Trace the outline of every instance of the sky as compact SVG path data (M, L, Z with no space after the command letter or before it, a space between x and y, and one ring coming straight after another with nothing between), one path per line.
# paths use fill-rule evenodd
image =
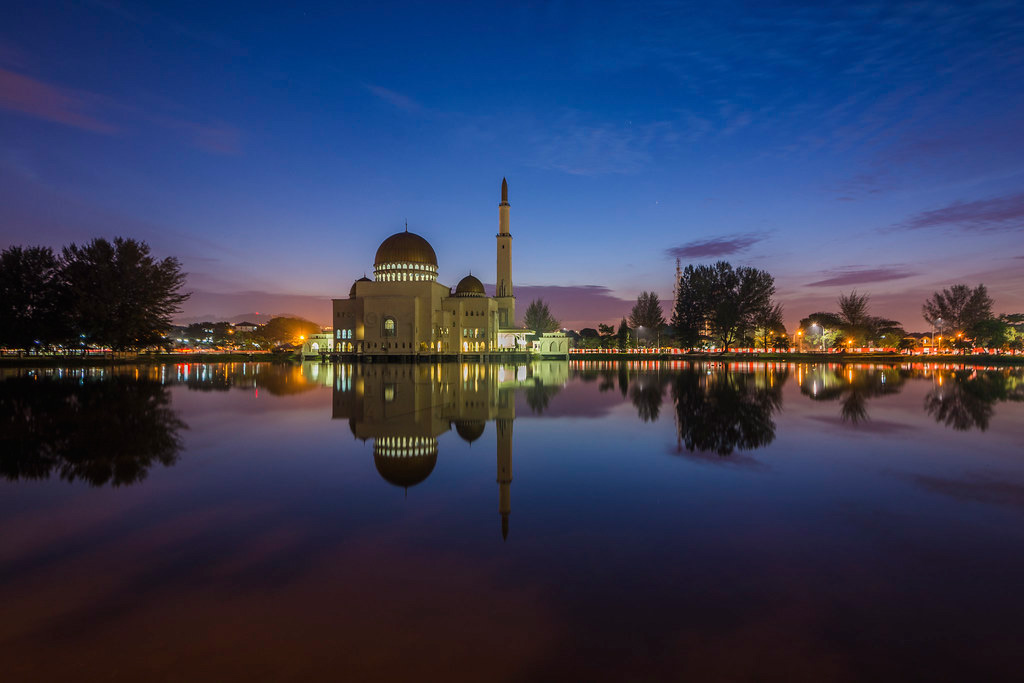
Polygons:
M515 286L520 313L539 296L570 329L619 321L642 290L655 290L670 307L676 257L685 265L722 259L772 272L790 329L811 312L834 309L839 293L870 293L873 313L901 320L909 331L928 329L920 308L931 292L958 283L987 285L997 312L1024 312L1024 8L1019 2L715 3L602 2L475 3L45 2L7 4L0 27L0 245L61 245L122 236L146 240L156 256L180 259L192 293L180 321L291 313L329 324L332 297L345 297L353 280L371 272L377 245L405 225L431 242L439 258L439 281L452 286L469 272L493 284L501 179L508 177Z

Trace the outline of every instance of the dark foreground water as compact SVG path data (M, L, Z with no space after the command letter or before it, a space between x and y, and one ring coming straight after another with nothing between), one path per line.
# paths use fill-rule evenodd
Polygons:
M0 680L264 681L985 680L1018 680L1024 668L1024 380L1021 370L762 364L543 364L528 366L279 366L248 364L0 372Z

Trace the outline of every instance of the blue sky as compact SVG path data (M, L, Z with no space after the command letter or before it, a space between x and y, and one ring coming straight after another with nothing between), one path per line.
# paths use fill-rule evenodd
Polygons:
M520 300L545 296L563 322L575 327L619 320L641 290L653 289L670 301L676 255L685 263L723 259L772 271L790 324L852 289L871 293L875 311L925 330L919 307L930 291L958 282L987 283L1000 313L1024 310L1024 12L1017 3L456 3L374 3L283 6L279 3L26 3L7 9L0 30L0 244L59 244L121 234L147 240L158 254L181 258L194 295L182 317L294 312L327 323L331 296L346 296L352 280L371 270L376 245L405 223L432 242L438 254L441 281L452 285L469 271L492 283L500 181L509 178L516 286Z

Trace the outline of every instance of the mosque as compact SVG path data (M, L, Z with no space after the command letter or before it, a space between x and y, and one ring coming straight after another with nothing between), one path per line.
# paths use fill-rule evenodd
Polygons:
M437 282L438 262L434 249L425 238L407 230L391 235L380 244L374 260L374 279L363 277L353 283L347 299L333 299L333 334L325 339L306 342L312 353L324 350L366 358L381 357L419 358L474 357L479 358L525 350L526 336L533 331L516 327L516 303L513 288L511 262L510 208L507 181L502 179L499 209L499 228L496 237L497 275L495 297L488 297L481 281L470 273L462 278L454 289ZM567 353L568 341L562 334L544 335L545 350L555 353Z

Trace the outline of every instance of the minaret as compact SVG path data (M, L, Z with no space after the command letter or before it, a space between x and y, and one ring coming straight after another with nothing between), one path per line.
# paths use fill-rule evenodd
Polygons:
M497 433L497 481L499 485L499 511L502 519L501 523L503 540L508 538L509 518L511 506L510 501L510 486L512 479L512 431L513 419L500 417L496 419Z
M511 268L511 236L509 231L510 217L510 205L508 201L508 191L507 180L503 178L501 190L501 201L499 205L499 232L497 236L497 273L495 299L498 306L498 314L499 328L511 328L515 326L515 302L513 291Z

